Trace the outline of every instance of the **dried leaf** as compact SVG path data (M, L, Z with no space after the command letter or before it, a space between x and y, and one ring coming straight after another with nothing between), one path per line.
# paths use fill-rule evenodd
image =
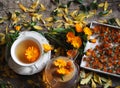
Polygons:
M46 10L46 7L42 4L40 4L41 10L44 11Z
M5 34L4 33L0 33L0 45L1 45L5 44L6 40L5 42Z
M33 4L31 6L32 9L38 8L37 7L39 3L39 0L36 0L36 2L33 2Z
M107 82L109 80L103 77L101 77L101 79L103 82Z
M107 1L105 1L104 6L104 11L106 11L107 10L109 5Z
M97 87L95 81L94 83L93 79L91 79L91 83L92 81L91 86L92 88L96 88Z
M118 25L119 27L120 25L120 19L116 18L115 20Z
M2 18L0 18L0 24L4 22L5 20Z
M45 27L52 27L53 25L53 23L47 23L46 22Z
M104 5L104 3L101 3L97 6L99 7L103 7Z
M74 19L77 21L81 21L81 22L86 18L86 14L85 13L81 13L77 15Z
M15 33L15 30L11 30L8 32L12 33Z
M20 8L20 9L24 11L25 12L27 12L27 8L20 3L18 4Z
M64 11L67 16L68 14L68 8L65 8Z
M41 30L44 29L40 26L36 25L32 27L37 30Z
M92 73L89 73L88 76L80 81L80 84L85 85L83 84L88 84L88 81L89 83L93 75Z
M73 19L76 15L77 17L78 11L79 10L76 10L70 13L71 17L73 17Z
M53 17L47 17L49 18L45 18L45 21L49 22L53 21Z
M95 73L94 72L94 76L93 77L95 82L101 85L102 85L101 77Z
M57 25L57 29L58 28L62 27L63 23L59 23L61 24Z
M118 87L114 87L116 88L120 88L120 86L116 86Z
M104 86L104 88L110 88L108 87L112 86L112 80L109 79Z
M110 9L107 14L103 15L106 16L107 16L111 14L112 13L112 9Z

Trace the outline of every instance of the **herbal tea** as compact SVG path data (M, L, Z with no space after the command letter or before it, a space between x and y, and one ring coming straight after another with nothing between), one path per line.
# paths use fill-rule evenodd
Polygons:
M36 59L37 61L40 56L40 52L41 54L40 49L37 43L31 39L27 39L25 40L24 40L17 45L16 48L15 53L16 51L16 56L19 60L20 61L23 63L24 63L28 64L36 61Z

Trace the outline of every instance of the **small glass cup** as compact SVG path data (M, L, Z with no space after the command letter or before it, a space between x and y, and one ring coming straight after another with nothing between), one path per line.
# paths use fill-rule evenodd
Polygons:
M49 84L49 87L54 88L73 88L75 87L77 82L78 82L79 71L79 67L74 61L74 60L67 58L69 57L60 56L52 59L51 60L46 66L44 74L45 80L48 86ZM58 72L63 73L64 73L64 70L61 71L60 69L57 73L57 71L60 67L61 68L63 67L61 66L64 65L65 62L66 64L67 62L68 66L64 68L68 69L72 69L69 71L69 73L62 75L64 74L60 75L62 74L58 74L60 73ZM55 63L57 60L61 60L63 61L62 64L62 65L61 65L57 66L59 64L57 63L61 64L60 62L57 62L55 67Z

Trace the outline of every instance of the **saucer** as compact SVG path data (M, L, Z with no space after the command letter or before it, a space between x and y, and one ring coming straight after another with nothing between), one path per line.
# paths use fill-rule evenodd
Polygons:
M45 52L41 55L41 59L34 64L33 64L29 66L23 66L18 64L14 61L10 55L9 49L7 48L6 47L7 51L6 59L8 62L8 64L11 69L15 72L21 75L32 75L39 72L43 70L43 69L46 65L49 60L50 60L51 56L51 51L49 51L45 53ZM49 44L48 40L43 36L39 33L34 31L24 31L20 33L17 39L21 38L22 37L32 37L36 39L36 41L37 39L39 43L40 41L40 44Z

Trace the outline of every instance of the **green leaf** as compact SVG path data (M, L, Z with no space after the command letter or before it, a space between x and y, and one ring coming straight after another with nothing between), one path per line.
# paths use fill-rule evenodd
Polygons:
M87 14L90 10L90 6L86 6L82 4L83 5L78 6L81 8L79 9L86 13L87 11Z
M83 2L83 0L74 0L74 2L76 2L80 4L84 3Z
M99 9L98 8L98 3L96 2L92 2L90 5L90 9L95 10Z
M110 18L112 19L108 19L107 23L111 25L115 25L116 23L115 18Z
M99 12L99 16L102 16L108 14L109 11L107 10L105 11Z
M35 22L30 22L30 26L34 26L38 23Z
M62 32L66 30L63 28L55 28L57 29L53 29L53 32Z
M67 6L68 7L70 7L71 3L75 1L68 1Z

